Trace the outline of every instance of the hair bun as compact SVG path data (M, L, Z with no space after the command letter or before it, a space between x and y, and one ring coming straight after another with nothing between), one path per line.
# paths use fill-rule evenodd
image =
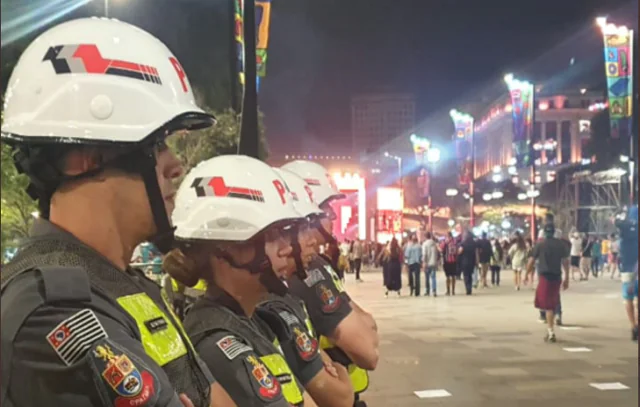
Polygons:
M195 286L197 284L200 277L197 268L196 263L185 255L181 249L177 248L167 253L163 260L163 269L173 278L186 286L191 287Z

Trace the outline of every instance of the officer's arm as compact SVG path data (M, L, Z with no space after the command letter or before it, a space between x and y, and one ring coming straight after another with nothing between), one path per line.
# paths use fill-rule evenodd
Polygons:
M289 407L289 403L285 400L280 383L270 373L265 375L264 365L250 346L240 339L225 331L218 331L195 344L197 351L211 372L238 407Z
M325 368L318 372L305 386L309 394L315 401L319 407L352 407L354 403L354 392L348 372L346 368L337 362L333 362L327 354L320 350L320 354L325 365L329 366L329 369L334 369L337 374L337 377L332 374Z
M290 286L292 292L304 301L314 327L319 335L323 335L329 338L336 345L344 351L355 364L364 369L372 370L376 367L378 360L377 334L368 320L359 312L353 312L348 295L339 292L332 279L328 277L310 286L300 280L293 280Z
M96 297L89 303L66 303L64 307L44 304L35 310L24 322L13 342L12 375L9 385L10 395L16 406L101 406L108 407L125 403L133 405L182 407L183 405L162 368L147 355L141 343L135 337L134 329L126 321L118 319L119 311ZM25 391L25 383L29 383L30 391ZM8 338L3 335L3 349Z

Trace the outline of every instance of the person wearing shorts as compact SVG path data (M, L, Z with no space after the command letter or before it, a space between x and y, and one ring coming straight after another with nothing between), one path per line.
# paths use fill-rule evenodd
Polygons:
M575 231L570 238L571 246L570 257L570 261L571 275L574 276L576 272L580 273L580 262L582 251L582 239L579 233Z

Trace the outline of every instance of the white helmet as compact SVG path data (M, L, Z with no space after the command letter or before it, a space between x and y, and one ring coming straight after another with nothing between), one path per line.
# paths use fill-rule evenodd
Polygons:
M280 177L285 181L285 185L291 194L294 206L298 213L305 217L309 217L315 215L321 215L325 213L317 204L314 200L313 193L310 186L307 185L304 180L297 175L285 169L273 168Z
M5 141L51 143L138 143L169 124L180 129L207 127L213 124L213 118L196 106L191 86L181 65L168 48L152 35L134 26L117 20L94 17L74 20L60 24L43 33L26 48L13 70L5 96L2 136Z
M246 241L275 223L288 221L295 222L303 217L295 210L292 198L285 186L284 182L270 166L254 158L238 155L226 155L216 157L202 162L190 171L182 183L177 193L175 209L173 213L173 224L176 228L175 237L184 240Z
M175 131L200 129L214 125L215 119L196 106L190 84L180 63L164 44L148 33L130 24L103 18L85 18L62 23L43 33L26 48L12 72L5 96L2 140L15 148L14 161L19 172L25 172L30 177L29 194L38 200L42 217L48 218L50 198L63 182L89 175L97 170L72 177L65 177L55 169L55 155L64 153L65 146L100 145L124 147L121 156L103 164L98 170L113 167L142 176L158 234L151 239L162 252L169 251L173 240L173 233L157 180L155 150L156 144ZM55 145L64 145L60 148L51 148Z
M310 187L313 193L313 197L315 201L320 206L333 199L340 199L346 196L339 191L335 183L325 168L318 163L302 160L297 160L286 164L281 167L297 175L305 181Z

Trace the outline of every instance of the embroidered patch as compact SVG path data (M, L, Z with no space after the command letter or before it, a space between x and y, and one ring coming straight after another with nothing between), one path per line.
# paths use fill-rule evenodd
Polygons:
M153 405L157 401L159 393L159 384L154 374L144 366L143 362L131 355L127 355L124 349L108 339L104 339L95 343L88 355L92 369L100 376L99 382L107 386L101 385L102 389L101 395L108 404L118 407Z
M100 339L107 338L108 336L104 328L92 310L88 309L84 309L71 316L63 321L46 336L48 342L63 362L68 366L80 360L88 351L94 342Z
M305 361L309 361L316 355L318 347L318 343L316 339L311 337L303 330L299 328L295 327L294 329L295 341L298 352L301 358Z
M241 354L245 352L252 351L252 347L249 346L239 341L236 337L230 335L224 337L216 342L217 345L224 354L230 361L234 359Z
M308 287L312 287L314 286L321 281L325 280L325 277L319 269L314 269L312 270L307 272L307 277L304 281L305 283Z
M332 291L323 283L320 283L316 288L316 292L323 304L321 308L323 312L327 313L331 313L335 311L338 307L340 303L340 298L334 295Z
M283 321L287 323L288 326L291 326L300 324L300 320L293 314L287 311L280 311L278 314Z
M261 400L265 401L272 401L282 396L281 387L279 382L262 362L254 355L250 355L246 357L244 361L254 381L252 381L252 387Z

